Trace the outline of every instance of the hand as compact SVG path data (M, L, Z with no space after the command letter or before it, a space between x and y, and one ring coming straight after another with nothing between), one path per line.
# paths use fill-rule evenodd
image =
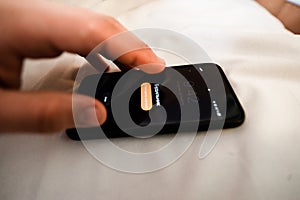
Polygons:
M273 15L279 19L287 29L296 34L300 34L300 7L285 0L255 0L264 7Z
M64 51L86 55L98 44L114 35L126 31L124 27L112 17L94 13L83 9L36 0L27 1L7 0L0 2L0 33L1 31L0 43L0 131L27 131L52 132L74 127L74 123L72 111L72 95L68 93L58 92L24 92L18 91L21 83L22 62L24 58L28 57L32 58L53 57L60 55ZM150 66L140 68L147 72L152 73L161 72L164 68L164 62L154 54L150 48L134 36L132 36L133 40L128 42L134 42L138 43L145 48L130 52L120 57L117 61L129 68L136 67L143 64L154 63ZM90 113L95 106L98 121L101 125L106 119L106 111L104 106L98 101L92 98L78 94L74 101L79 110L75 111L86 117L81 123L82 127L87 126L95 125L95 122L89 120ZM114 52L114 46L110 46L108 52Z

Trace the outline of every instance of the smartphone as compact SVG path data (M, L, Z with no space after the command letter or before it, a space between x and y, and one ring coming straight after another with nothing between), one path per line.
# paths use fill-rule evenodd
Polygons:
M104 136L108 138L125 137L131 136L128 132L133 131L138 135L145 136L153 134L150 130L154 130L158 132L154 134L172 134L180 131L189 132L191 127L195 128L199 131L206 131L214 123L223 125L215 128L231 128L239 126L243 123L245 116L243 109L229 82L220 66L213 63L203 63L186 65L166 67L164 71L158 74L147 74L139 70L131 70L127 72L116 72L90 75L83 79L78 89L78 93L94 97L103 103L107 110L107 119L104 124L98 127L82 128L75 128L66 130L67 135L72 139L76 140L89 139L98 139ZM99 127L100 128L105 133L99 134ZM153 128L145 132L145 127ZM118 120L123 120L120 127ZM79 137L78 132L82 133ZM96 90L91 90L96 87Z

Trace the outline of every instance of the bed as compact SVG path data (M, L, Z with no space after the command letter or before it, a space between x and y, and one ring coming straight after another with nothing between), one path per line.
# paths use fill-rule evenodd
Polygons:
M0 151L1 157L0 174L1 178L0 199L121 199L271 199L299 199L300 173L300 125L299 121L300 103L300 36L287 31L279 21L253 0L191 0L187 1L171 0L131 0L124 2L115 0L101 1L92 0L84 1L74 1L64 0L65 3L79 6L116 17L130 30L142 28L163 28L183 34L194 41L204 49L212 60L222 66L246 113L246 119L243 125L237 128L224 130L218 142L208 156L203 159L199 159L199 149L206 135L199 133L190 147L176 162L162 169L148 173L135 174L122 172L110 168L102 164L89 153L81 142L71 140L62 132L53 134L25 133L18 134L4 133L0 135ZM62 72L67 74L84 63L84 59L76 55L66 53L56 59L26 60L24 65L22 90L58 89L70 90L61 86L61 82L55 80L53 76ZM169 141L171 136L164 136L145 141L140 141L128 138L113 141L119 146L130 151L150 150ZM168 65L181 63L177 59L165 58Z

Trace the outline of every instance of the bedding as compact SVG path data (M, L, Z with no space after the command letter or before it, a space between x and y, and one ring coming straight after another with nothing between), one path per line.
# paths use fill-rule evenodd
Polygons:
M300 173L300 125L299 121L300 105L300 36L287 31L280 22L253 0L191 0L187 1L171 0L130 0L125 3L117 0L99 1L92 0L84 1L64 1L65 3L84 7L98 12L109 13L117 18L130 30L141 28L163 28L183 34L194 41L205 50L211 59L223 68L245 110L246 118L244 124L240 127L223 131L217 144L206 158L199 160L199 149L204 140L205 134L199 133L190 147L178 160L168 167L151 173L135 174L120 172L103 165L90 154L81 143L68 139L64 132L49 134L34 133L30 134L16 134L6 133L0 134L0 151L1 157L0 174L1 178L0 199L115 199L274 199L299 199ZM23 90L61 89L66 91L71 89L64 86L58 74L67 74L63 78L84 64L85 60L78 56L67 53L56 59L26 60L23 73ZM163 136L147 140L138 140L127 138L114 140L115 144L129 151L151 151L166 144L172 136ZM177 59L166 57L167 64L179 64Z

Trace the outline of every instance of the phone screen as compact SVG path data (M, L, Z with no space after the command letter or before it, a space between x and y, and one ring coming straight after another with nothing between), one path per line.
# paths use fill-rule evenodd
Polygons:
M134 129L139 134L139 128L150 126L157 126L162 127L157 134L170 133L177 133L180 124L183 124L184 130L188 131L192 124L197 124L199 130L206 130L211 122L224 120L224 128L234 127L240 125L244 119L244 112L234 92L221 68L217 65L212 63L200 64L167 67L162 73L150 75L138 70L131 70L130 73L126 72L103 73L100 79L98 75L92 75L84 79L79 88L78 92L84 94L94 97L103 103L106 107L108 116L106 121L101 127L107 137L118 137L129 136L126 132ZM97 138L96 128L85 128L86 132L86 139ZM67 132L70 137L74 139L79 139L75 129L70 129ZM90 94L90 88L96 84L97 86L96 94ZM120 119L124 121L121 129L115 119ZM221 77L221 81L215 81L217 75ZM184 118L182 117L183 111L188 111ZM192 114L194 108L200 111ZM116 116L120 114L125 113L124 115Z

